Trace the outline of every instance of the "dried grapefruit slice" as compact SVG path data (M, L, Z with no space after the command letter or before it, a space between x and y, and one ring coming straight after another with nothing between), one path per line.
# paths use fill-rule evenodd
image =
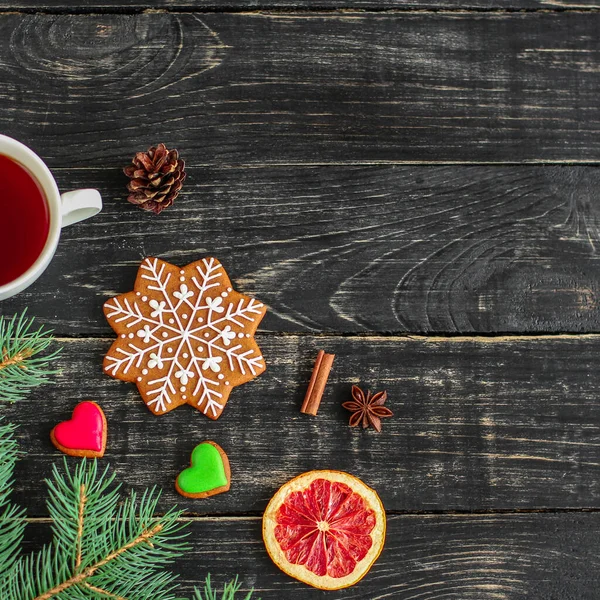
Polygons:
M263 516L263 537L267 551L276 565L287 574L303 582L323 590L334 590L352 586L364 577L380 554L384 544L386 524L385 511L377 493L357 478L347 473L328 470L307 472L291 480L282 486L270 501Z

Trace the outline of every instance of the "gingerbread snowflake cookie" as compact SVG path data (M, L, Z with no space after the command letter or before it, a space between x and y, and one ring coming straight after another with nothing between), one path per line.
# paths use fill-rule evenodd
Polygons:
M215 258L206 258L192 263L181 269L157 258L147 258L141 263L133 291L114 297L105 303L104 310L107 320L119 337L112 345L104 360L104 371L115 378L136 383L144 401L154 414L164 414L185 403L193 405L211 419L217 419L223 410L232 388L255 378L265 370L265 362L253 336L266 311L263 304L234 290L222 265Z

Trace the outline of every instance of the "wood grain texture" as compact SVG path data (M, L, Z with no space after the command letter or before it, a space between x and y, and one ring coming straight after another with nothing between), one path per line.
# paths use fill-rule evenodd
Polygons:
M237 574L265 600L319 598L369 600L597 600L600 581L600 402L596 391L600 335L533 337L399 337L397 333L600 333L598 168L571 163L600 163L598 0L320 0L224 0L81 0L76 7L64 0L0 1L0 130L33 146L55 170L61 188L98 187L107 207L95 220L66 229L52 267L30 290L0 305L1 316L25 308L64 335L60 377L19 404L0 411L18 426L24 456L17 466L15 498L34 517L46 516L41 483L62 456L50 444L49 431L84 398L100 402L109 424L107 458L126 487L161 486L163 509L177 502L190 514L193 550L176 564L186 594L210 571L219 582ZM187 405L159 419L146 410L134 387L101 374L101 360L113 338L100 309L107 297L131 289L139 260L153 254L181 265L211 253L221 259L239 288L271 306L258 340L269 366L264 376L234 391L222 418L214 423ZM277 487L290 478L312 468L347 469L378 490L389 513L388 543L380 560L359 587L334 593L319 593L288 578L269 561L261 540L259 516ZM176 205L158 219L127 205L120 171L134 152L160 141L179 148L189 167L188 181ZM172 487L196 443L213 438L228 452L232 468L232 491L205 501L180 498ZM394 417L385 421L382 434L350 429L342 405L354 383L388 391ZM298 412L318 348L337 355L318 418ZM27 548L38 547L49 535L44 518L29 525ZM318 14L317 8L375 10ZM570 166L513 165L567 162ZM496 166L462 166L454 163L492 163ZM272 15L249 11L274 8Z
M66 12L109 11L136 11L160 9L179 11L201 12L216 11L246 11L288 9L308 10L312 11L340 9L345 10L392 10L396 11L425 10L454 10L458 11L475 10L516 10L520 9L541 10L598 9L600 5L597 0L320 0L316 1L308 0L128 0L79 0L76 6L64 0L0 0L0 10L45 10Z
M181 575L181 593L190 595L194 585L200 584L209 571L214 581L223 582L239 572L247 589L253 585L262 600L298 599L367 600L518 600L525 598L552 600L597 600L597 591L600 584L600 543L597 533L600 523L599 513L560 514L515 514L476 516L388 516L388 535L384 551L367 576L357 586L336 592L319 592L286 576L271 563L261 541L261 518L194 518L190 525L193 550L175 564L174 570ZM38 548L41 541L49 538L47 524L29 524L27 534L32 541L27 548Z
M101 463L116 466L120 482L139 487L158 485L164 489L164 506L183 500L173 491L177 473L188 466L191 450L206 438L216 441L229 456L232 475L230 492L204 500L182 502L191 512L202 514L239 514L262 511L277 488L291 477L318 467L350 471L378 490L388 511L427 511L513 509L600 508L600 405L595 374L599 369L600 335L510 339L293 336L261 336L257 339L267 362L266 374L234 390L223 416L214 423L192 407L183 406L165 416L155 417L144 405L133 385L112 379L101 372L102 357L112 340L66 340L61 360L62 373L54 385L36 391L30 399L2 410L7 419L19 425L18 437L27 455L17 466L16 500L28 506L31 517L43 514L41 496L31 494L31 483L50 475L51 464L62 456L51 445L49 434L53 426L70 416L76 403L87 398L101 404L108 421L107 451ZM352 383L374 390L387 389L394 417L385 421L382 434L347 427L349 413L340 406L349 396ZM301 415L299 411L318 347L337 354L318 417Z
M161 139L180 147L193 164L238 165L395 162L600 162L600 124L598 50L599 13L380 13L178 14L165 12L133 15L59 15L5 14L0 16L0 128L39 149L53 167L95 166L116 167L121 153L128 155Z
M447 167L387 166L244 169L190 168L181 198L158 218L126 203L125 177L118 168L94 170L57 170L60 188L98 187L104 198L105 210L92 220L64 229L56 258L39 281L20 295L0 304L0 314L10 315L26 306L61 335L111 335L100 308L108 297L131 290L139 263L146 256L157 256L181 265L211 254L223 262L237 288L265 302L270 307L261 330L280 332L600 332L600 281L597 249L600 243L599 171L590 167ZM115 151L121 164L126 164L129 156L120 149Z

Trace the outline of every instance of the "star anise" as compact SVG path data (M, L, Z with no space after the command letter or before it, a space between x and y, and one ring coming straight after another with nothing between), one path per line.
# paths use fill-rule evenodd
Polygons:
M370 426L380 433L381 430L381 418L385 418L393 416L392 412L388 407L383 406L387 399L387 392L384 391L373 394L369 391L365 394L362 389L354 385L352 387L352 394L353 400L342 403L342 406L353 413L350 418L349 423L350 427L355 427L361 424L364 429Z

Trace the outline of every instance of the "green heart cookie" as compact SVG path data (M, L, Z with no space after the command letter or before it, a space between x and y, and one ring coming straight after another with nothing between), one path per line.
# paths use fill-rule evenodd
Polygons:
M182 495L190 497L205 497L227 491L230 485L230 476L229 463L225 452L214 442L207 441L196 446L191 455L191 465L179 474L176 483L176 488Z

